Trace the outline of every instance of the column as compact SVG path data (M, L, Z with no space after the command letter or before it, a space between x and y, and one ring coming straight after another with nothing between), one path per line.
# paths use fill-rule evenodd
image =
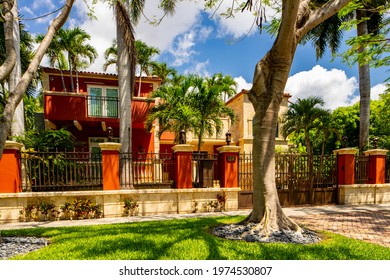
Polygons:
M240 147L234 146L224 146L217 149L220 155L219 159L220 171L221 171L220 178L221 178L220 183L222 188L239 188L239 162L238 164L239 157L239 153Z
M385 171L386 155L388 151L389 150L381 149L374 149L372 150L368 150L364 152L365 156L369 156L369 164L368 169L369 178L367 183L370 184L384 184L385 182Z
M171 147L175 154L175 168L174 168L176 184L176 188L181 189L187 189L192 188L192 158L193 146L188 144L181 144Z
M20 162L20 151L23 146L22 144L12 141L6 141L5 146L2 157L0 160L0 193L18 193L22 191L21 169Z
M354 184L355 159L355 155L358 151L358 149L352 148L342 148L344 149L339 149L332 152L336 155L337 155L337 164L338 184L341 185L350 185Z
M101 149L102 153L102 164L103 186L103 191L112 190L120 190L119 167L119 152L121 148L121 144L117 143L105 142L107 143L100 143L99 145Z

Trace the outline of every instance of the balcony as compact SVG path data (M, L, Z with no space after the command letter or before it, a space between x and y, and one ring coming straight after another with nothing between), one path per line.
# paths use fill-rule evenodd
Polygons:
M86 97L87 107L88 117L107 118L118 118L118 106L119 102L117 97L109 97L93 96L89 95Z

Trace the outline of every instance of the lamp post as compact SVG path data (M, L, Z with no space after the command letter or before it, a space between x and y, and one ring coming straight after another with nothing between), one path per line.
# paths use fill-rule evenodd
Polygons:
M227 145L230 145L231 139L231 135L230 131L227 131L226 136L226 141Z
M376 137L373 139L373 143L374 149L377 149L378 147L378 143L379 139L380 138Z

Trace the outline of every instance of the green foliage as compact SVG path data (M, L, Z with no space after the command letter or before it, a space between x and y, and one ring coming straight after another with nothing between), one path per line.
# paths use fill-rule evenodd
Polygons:
M138 206L139 208L138 200L137 202L137 197L133 196L125 196L123 199L124 204L123 209L124 207L124 215L127 216L137 216L139 211Z
M2 236L38 236L48 238L52 241L51 245L24 255L17 256L12 259L37 260L82 260L86 259L93 260L380 260L390 260L390 249L377 245L329 233L323 233L323 241L309 245L247 242L227 240L216 237L209 233L209 229L221 224L241 222L244 216L237 217L213 217L205 218L119 224L107 225L54 228L40 228L6 231L2 231Z
M71 202L65 202L64 205L61 205L60 208L63 214L63 218L66 219L84 219L101 218L102 214L102 212L101 205L94 202L89 198L84 198L78 197L80 198L76 198Z
M19 220L25 222L36 221L41 219L42 220L50 220L58 217L58 211L55 210L55 205L51 200L43 199L37 199L36 201L30 202L21 210L19 212Z
M75 138L70 132L63 128L57 130L33 130L27 131L24 137L17 138L16 140L22 142L25 146L27 150L31 148L37 151L57 151L55 150L61 151L70 150L74 149L75 145Z

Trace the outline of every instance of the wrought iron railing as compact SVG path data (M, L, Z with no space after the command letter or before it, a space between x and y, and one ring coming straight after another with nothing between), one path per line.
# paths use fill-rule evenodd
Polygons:
M102 172L101 155L95 153L75 151L71 152L45 152L25 151L21 153L22 186L24 191L53 191L88 190L102 189Z
M369 156L363 155L357 155L359 156L355 156L355 165L354 178L355 184L362 184L367 183L367 182L369 179Z
M218 155L213 154L209 154L206 152L192 152L192 173L193 175L192 179L193 187L205 188L220 187L220 178L218 162Z
M337 184L337 179L336 156L331 155L323 156L314 156L295 154L275 154L275 177L276 187L281 190L309 188L311 185L315 188L321 188L332 187ZM239 185L242 190L253 190L253 158L251 153L241 153L239 163Z
M103 97L87 95L87 100L88 116L91 117L117 118L118 118L118 106L119 102L117 97Z
M174 181L174 159L172 153L120 153L120 183L122 189L130 188L133 186L137 188L157 187L160 188L172 188Z

